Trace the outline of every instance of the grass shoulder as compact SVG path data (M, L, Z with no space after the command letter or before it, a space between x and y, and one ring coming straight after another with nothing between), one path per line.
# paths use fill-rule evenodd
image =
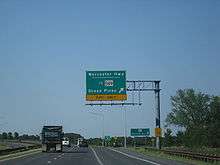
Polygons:
M0 161L9 160L9 159L13 159L26 156L33 154L40 153L41 151L41 150L39 147L38 149L34 149L20 152L13 153L5 155L0 156Z
M213 163L209 163L202 161L189 159L182 157L166 154L164 152L157 150L159 151L153 150L145 150L145 148L143 147L129 147L130 150L140 153L142 153L142 154L154 157L157 157L167 159L179 161L192 164L199 165L212 165L214 164ZM220 163L216 163L213 165L218 165L220 165Z
M0 144L0 150L2 150L7 149L7 145L3 144Z

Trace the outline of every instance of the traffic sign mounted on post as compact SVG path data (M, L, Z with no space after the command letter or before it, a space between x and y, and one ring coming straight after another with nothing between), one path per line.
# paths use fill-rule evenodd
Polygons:
M155 128L155 137L161 137L162 132L161 128Z
M131 136L149 136L150 134L150 129L148 128L137 128L135 129L131 129Z
M126 72L124 71L86 71L86 100L89 101L102 101L121 100L127 100L126 87Z

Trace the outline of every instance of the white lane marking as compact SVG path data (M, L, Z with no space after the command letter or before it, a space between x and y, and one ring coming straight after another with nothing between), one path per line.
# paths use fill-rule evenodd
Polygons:
M46 162L49 164L52 162L50 161Z
M54 158L55 161L57 158Z
M26 157L30 155L36 154L42 152L40 151L36 151L29 153L17 156L11 157L11 156L15 155L13 154L0 157L0 162L2 162L15 159L20 158Z
M99 164L99 165L103 165L103 164L97 155L97 154L93 148L91 147L90 147L96 158Z
M113 151L117 152L128 157L142 161L156 165L163 165L152 161L151 161L144 159L134 156L130 155L120 151L114 149L108 148L109 149Z

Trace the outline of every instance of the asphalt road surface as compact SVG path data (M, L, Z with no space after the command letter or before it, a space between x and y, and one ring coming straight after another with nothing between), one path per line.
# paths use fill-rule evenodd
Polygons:
M9 160L1 161L0 160L0 165L75 165L130 165L187 165L176 161L172 161L168 160L149 157L147 157L143 155L123 149L109 148L99 147L79 148L75 147L72 147L68 148L64 148L63 152L61 153L38 153L19 158Z

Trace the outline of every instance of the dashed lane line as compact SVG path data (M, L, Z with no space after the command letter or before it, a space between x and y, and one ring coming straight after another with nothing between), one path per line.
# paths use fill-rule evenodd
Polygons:
M90 147L96 158L99 164L100 165L104 165L99 158L97 154L93 148L91 147Z

